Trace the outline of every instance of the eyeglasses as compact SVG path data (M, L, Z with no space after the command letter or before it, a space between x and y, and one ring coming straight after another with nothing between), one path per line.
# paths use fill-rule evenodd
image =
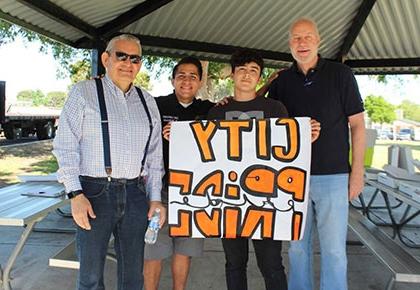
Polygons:
M118 51L115 52L116 57L118 60L119 61L125 62L128 58L132 64L139 64L141 61L141 56L139 55L130 55L124 52Z

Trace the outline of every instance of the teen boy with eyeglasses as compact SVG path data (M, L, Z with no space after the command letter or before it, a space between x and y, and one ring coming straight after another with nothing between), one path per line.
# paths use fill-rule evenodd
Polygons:
M118 290L141 290L143 285L142 269L143 265L144 237L148 219L158 207L165 213L160 201L161 181L163 171L160 116L154 99L145 91L133 86L133 82L141 66L141 45L136 37L129 35L122 35L112 38L101 58L107 72L103 79L85 81L78 83L72 88L60 118L60 128L54 141L54 154L57 158L59 166L58 179L63 183L70 199L73 218L77 226L76 233L77 252L80 264L77 286L78 290L89 290L104 289L103 273L109 240L112 233L115 238L115 250L118 262ZM165 214L161 214L160 224L164 222Z

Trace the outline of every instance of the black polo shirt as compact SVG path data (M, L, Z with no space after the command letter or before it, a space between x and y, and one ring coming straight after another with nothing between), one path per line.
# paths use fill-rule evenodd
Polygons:
M205 100L194 99L192 103L189 106L185 107L180 104L177 99L175 93L166 96L162 96L155 98L161 117L162 125L162 129L169 121L182 121L201 120L206 119L208 111L215 105L212 102ZM162 138L163 142L163 153L165 169L165 176L168 171L169 161L169 143L166 139Z
M321 125L321 131L319 139L313 143L312 152L311 174L319 175L326 174L348 173L350 169L349 162L349 140L348 117L364 111L363 104L355 78L350 68L343 64L325 60L320 57L316 66L308 72L306 76L300 71L295 63L287 70L281 73L277 79L271 85L269 91L269 97L281 101L287 109L291 117L299 117L308 116L319 121Z

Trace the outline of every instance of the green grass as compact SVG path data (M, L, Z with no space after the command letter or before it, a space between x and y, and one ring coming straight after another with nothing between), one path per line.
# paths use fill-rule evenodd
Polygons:
M384 165L388 163L388 147L392 145L402 145L410 147L412 149L413 159L417 159L420 160L420 142L418 141L404 141L382 140L377 140L374 149L372 167L381 169Z
M54 173L58 167L55 159L51 152L52 148L51 142L45 142L29 145L30 144L17 147L0 148L0 187L19 182L17 175L29 175L27 174L35 175Z
M57 161L54 156L52 156L48 158L47 159L32 163L31 166L30 171L31 169L31 174L48 174L56 172L58 169L58 165Z

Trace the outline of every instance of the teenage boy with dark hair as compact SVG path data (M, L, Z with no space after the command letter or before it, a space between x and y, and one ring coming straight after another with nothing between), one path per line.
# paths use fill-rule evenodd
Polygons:
M288 117L288 112L281 102L261 97L257 98L256 91L256 87L261 77L264 66L263 59L255 52L251 50L241 50L234 53L231 58L230 62L232 70L232 76L234 83L234 92L233 99L226 104L221 106L213 107L209 112L208 119L224 119L228 120L239 119L247 119L254 118L258 119L269 118L283 118ZM254 247L257 260L258 266L265 280L265 286L267 290L287 290L287 282L282 260L281 251L282 245L281 241L269 239L263 239L261 240L252 240ZM238 238L234 239L222 239L226 260L225 268L227 287L230 290L247 290L247 276L246 272L248 257L248 239L244 238ZM315 141L319 135L319 123L312 119L312 140Z
M208 119L246 119L255 118L259 119L277 117L288 117L287 111L283 104L280 102L264 98L256 98L256 87L260 79L264 65L263 59L256 53L251 50L239 50L232 55L230 61L232 72L231 76L234 82L234 96L227 104L212 108L209 113Z
M185 57L179 61L173 69L172 76L172 83L175 91L169 95L159 97L155 99L161 116L163 131L163 152L165 168L165 175L163 179L162 196L162 202L167 206L168 198L167 184L168 178L169 150L169 134L172 121L183 121L205 119L209 110L214 104L208 101L203 101L196 98L196 94L201 86L201 82L203 71L200 61L194 57ZM162 266L162 260L168 257L172 257L172 264L173 290L180 290L185 289L189 272L191 257L201 256L203 252L203 247L204 239L190 238L169 238L168 227L167 223L161 230L155 244L145 246L145 262L144 266L145 290L157 290L159 287L159 283Z

